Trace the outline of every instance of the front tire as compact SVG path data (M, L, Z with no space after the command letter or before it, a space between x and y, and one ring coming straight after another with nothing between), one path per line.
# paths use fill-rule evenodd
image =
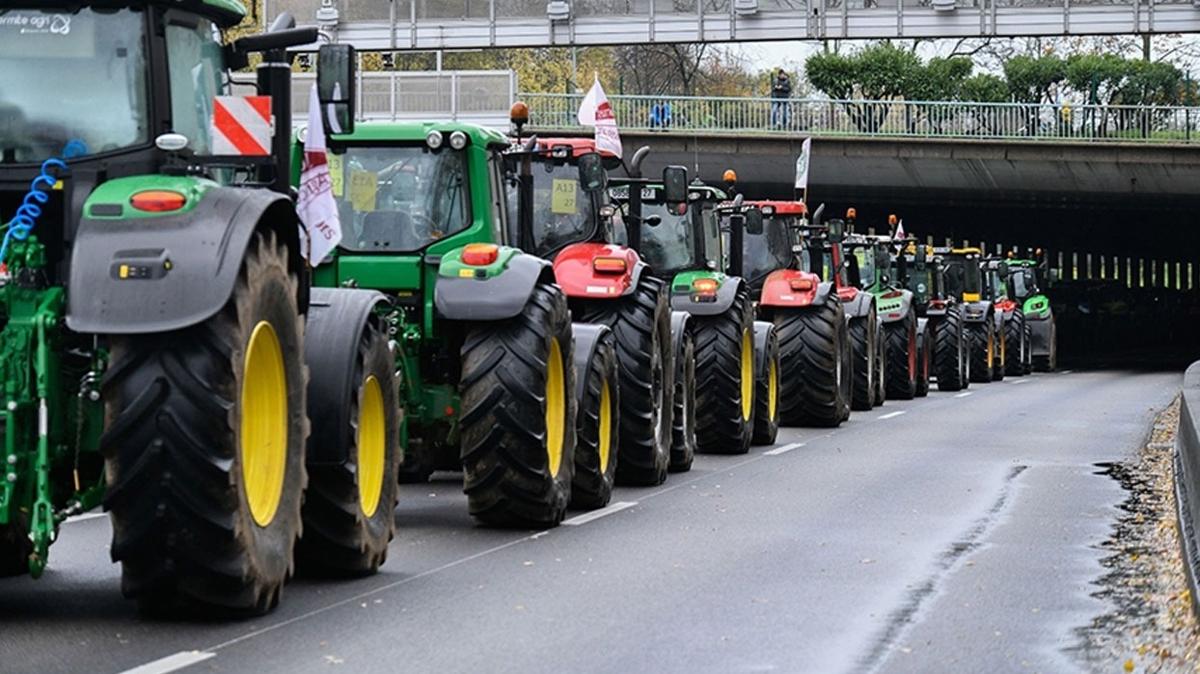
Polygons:
M1025 367L1027 352L1026 324L1023 313L1020 309L1016 309L1013 314L1005 323L1005 351L1007 355L1004 366L1005 374L1009 376L1023 376L1025 372Z
M577 435L575 453L575 465L570 506L581 509L595 509L605 507L611 499L618 460L616 432L619 427L620 406L619 401L620 392L615 340L609 331L597 346L586 372L577 373L584 379L577 417Z
M774 445L780 424L780 407L778 403L780 388L780 343L773 325L768 328L765 346L757 353L754 425L752 445Z
M122 591L137 600L144 610L163 612L179 608L246 614L264 614L276 605L293 568L295 544L301 530L301 504L307 479L304 458L308 430L302 320L297 307L297 277L287 269L287 252L272 233L258 233L249 246L231 299L218 314L194 328L162 335L116 337L111 343L111 364L102 384L107 428L99 444L106 460L107 491L103 505L111 514L113 529L112 558L122 564Z
M365 328L360 343L354 381L360 382L350 416L353 425L346 431L355 439L348 460L342 465L322 465L309 467L309 483L302 511L304 533L296 550L301 569L324 574L357 576L373 574L386 561L389 544L395 533L395 508L398 498L398 480L400 412L392 358L384 333L373 325ZM314 388L309 396L320 395Z
M784 425L836 427L844 420L848 402L844 396L843 351L845 347L843 340L846 336L844 310L835 293L831 291L823 304L805 309L778 309L773 317L779 344L780 380L780 419ZM855 386L869 383L870 372L854 371ZM855 361L866 370L870 367L870 358ZM856 324L865 325L866 321L858 320Z
M879 376L876 367L876 341L877 331L875 325L876 318L873 311L867 316L850 319L848 332L851 343L852 381L851 410L867 411L875 407L875 380Z
M564 517L569 500L573 475L577 405L574 380L572 328L566 298L557 286L539 282L521 314L509 320L470 325L462 348L461 407L461 455L469 513L482 523L499 526L545 528L557 525Z
M672 472L688 472L693 464L697 445L696 428L696 369L694 336L689 328L682 334L679 347L675 354L675 385L672 439L669 469Z
M752 308L744 286L724 313L713 316L693 316L696 346L697 410L703 414L697 414L697 450L704 453L743 454L749 451L752 439L754 408L753 402L755 385Z
M930 388L932 333L927 320L922 327L919 320L918 325L920 329L918 336L917 373L915 393L915 397L927 397Z
M649 486L660 484L666 479L670 459L671 435L671 398L666 387L666 369L671 363L669 296L662 281L643 274L633 294L618 299L579 302L576 320L580 322L607 325L612 331L616 340L620 386L619 460L617 464L617 481L622 484Z
M992 318L989 314L982 322L968 324L966 331L968 337L969 353L969 382L974 383L987 383L991 381L994 366L996 342Z

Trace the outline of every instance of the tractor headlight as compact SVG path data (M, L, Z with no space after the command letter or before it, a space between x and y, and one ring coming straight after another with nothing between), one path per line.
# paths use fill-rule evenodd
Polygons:
M444 141L443 134L439 131L435 130L429 132L426 137L426 145L432 150L437 150L443 145Z
M466 145L468 140L466 134L461 131L455 131L450 134L449 140L451 148L455 150L462 150Z

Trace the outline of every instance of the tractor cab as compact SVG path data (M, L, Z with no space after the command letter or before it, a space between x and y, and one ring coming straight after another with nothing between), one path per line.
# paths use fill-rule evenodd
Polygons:
M935 253L942 256L945 264L945 278L947 295L968 303L981 301L983 293L983 277L980 265L982 253L979 248L935 248Z
M634 222L641 222L639 252L654 276L668 280L685 271L704 270L718 271L727 267L727 253L724 248L715 207L727 198L723 190L695 181L687 187L687 207L682 209L666 200L665 188L661 182L634 184L623 181L610 189L610 194L616 204L623 209L630 208L630 215L622 220L628 226ZM634 211L631 207L634 190L640 192L640 207ZM620 241L629 241L629 231L618 231L617 236Z
M721 204L718 211L721 219L721 229L731 251L733 266L740 267L740 271L754 290L761 291L772 272L785 269L800 270L800 261L797 255L800 241L800 233L807 224L808 209L802 201L744 201L740 205L732 203ZM737 254L737 239L741 240L741 253L739 260Z

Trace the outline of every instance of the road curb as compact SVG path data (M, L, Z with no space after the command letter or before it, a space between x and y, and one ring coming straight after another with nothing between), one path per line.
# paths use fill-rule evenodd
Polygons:
M1196 529L1200 521L1200 362L1195 362L1187 370L1184 376L1174 460L1174 469L1178 528L1185 571L1190 588L1192 611L1200 619L1200 532Z

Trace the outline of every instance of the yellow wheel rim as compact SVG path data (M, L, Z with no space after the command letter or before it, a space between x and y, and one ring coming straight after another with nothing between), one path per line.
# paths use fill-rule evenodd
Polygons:
M989 368L993 367L994 357L994 339L993 334L989 331L987 341L987 365Z
M772 360L769 367L768 392L768 413L771 420L775 419L776 415L777 395L778 386L777 365L776 361Z
M547 367L545 404L546 444L549 471L552 477L557 477L561 466L562 460L566 405L564 386L564 367L560 345L556 338L552 338L549 353L549 360Z
M747 421L751 418L753 407L753 388L754 384L753 369L753 347L751 333L748 329L743 331L741 355L741 399L743 419Z
M606 473L610 458L611 446L611 431L612 419L611 396L609 384L607 380L602 383L600 399L599 420L599 438L598 436L600 469L601 474Z
M246 350L241 391L241 422L240 445L243 486L252 517L260 527L267 527L273 521L282 498L287 459L288 429L288 386L282 351L276 332L269 322L261 321L254 327Z
M368 376L363 385L359 403L357 473L360 505L365 516L369 519L375 515L381 500L385 470L387 441L386 416L381 386L375 376Z

